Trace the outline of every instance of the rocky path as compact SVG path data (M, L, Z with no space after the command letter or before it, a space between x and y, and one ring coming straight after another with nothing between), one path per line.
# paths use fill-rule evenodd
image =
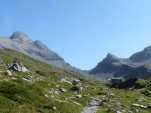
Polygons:
M84 108L83 112L80 113L96 113L97 112L97 108L102 104L102 100L101 100L98 98L94 98L89 104L89 105Z

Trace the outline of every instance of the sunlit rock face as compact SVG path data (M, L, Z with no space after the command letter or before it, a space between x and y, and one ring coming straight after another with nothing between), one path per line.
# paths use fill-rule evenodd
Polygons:
M58 55L58 54L51 50L44 44L41 41L37 40L35 41L31 40L31 38L26 34L22 32L17 32L19 31L15 32L8 38L4 37L6 38L0 38L0 49L6 48L8 49L12 49L23 53L29 56L39 60L43 62L47 63L60 68L74 70L72 71L77 71L76 69L69 64L65 62L63 58Z

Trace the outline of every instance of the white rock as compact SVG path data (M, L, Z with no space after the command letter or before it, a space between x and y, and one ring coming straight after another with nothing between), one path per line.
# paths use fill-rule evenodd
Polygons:
M137 104L132 104L132 106L137 107L143 108L146 109L148 107L143 105Z
M79 106L81 106L81 104L77 102L72 102L75 104Z
M123 113L121 111L117 111L116 113Z
M10 78L13 80L17 80L17 78L15 77Z
M62 92L66 92L67 90L63 88L60 88L61 93Z
M29 72L29 70L25 67L23 66L21 69L22 72Z
M12 74L10 70L7 70L7 74L10 76L12 76Z
M32 81L26 78L22 78L22 80L24 80L28 82L30 82Z
M57 109L56 106L53 106L53 110L56 110Z
M67 83L71 85L72 83L68 80L64 78L63 78L59 81L62 83Z
M76 95L77 98L82 98L82 95Z
M44 96L48 98L49 97L46 93Z

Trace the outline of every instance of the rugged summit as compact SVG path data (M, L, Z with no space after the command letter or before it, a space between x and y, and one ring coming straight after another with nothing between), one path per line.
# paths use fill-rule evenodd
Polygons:
M10 38L10 39L19 43L28 43L33 41L28 37L28 35L22 32L14 32Z
M109 53L106 57L107 58L103 59L103 61L97 64L99 65L95 66L97 67L95 68L89 73L94 74L99 74L100 72L103 73L112 73L116 70L117 70L119 66L117 65L116 67L116 63L117 64L121 65L118 63L120 63L120 59L114 55L113 55Z
M57 67L65 69L76 70L75 68L74 68L64 61L64 59L58 55L58 54L51 50L44 44L38 40L34 41L31 40L27 34L20 32L15 32L8 38L0 38L0 46L1 48L5 48L15 50L19 52L23 53L31 57L39 60L52 65Z
M128 58L120 58L116 56L109 53L96 67L89 72L91 74L93 74L99 77L108 78L112 77L113 76L131 77L146 78L151 77L151 46L147 47L143 50L134 54Z

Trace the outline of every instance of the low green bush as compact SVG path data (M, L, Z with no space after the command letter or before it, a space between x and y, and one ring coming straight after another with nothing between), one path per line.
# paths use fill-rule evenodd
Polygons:
M145 88L147 85L147 81L142 79L140 79L136 81L135 84L135 88L138 89Z

